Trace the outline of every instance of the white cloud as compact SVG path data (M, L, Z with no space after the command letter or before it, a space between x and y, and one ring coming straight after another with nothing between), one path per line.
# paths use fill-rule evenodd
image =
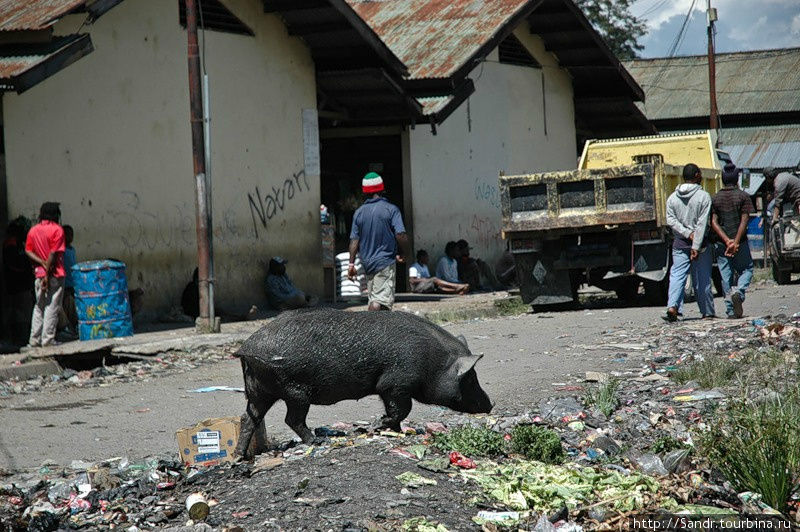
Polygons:
M791 28L791 33L794 35L800 36L800 14L798 14L792 19Z

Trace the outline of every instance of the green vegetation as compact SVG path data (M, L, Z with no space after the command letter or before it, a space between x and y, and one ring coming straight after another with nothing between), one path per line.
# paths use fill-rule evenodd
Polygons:
M433 435L433 446L444 452L456 451L471 457L484 456L499 456L505 454L506 446L503 435L486 427L477 428L469 426L462 426L445 433L437 433Z
M676 439L669 435L665 435L657 439L650 447L650 451L655 454L668 453L680 449L692 448L689 445Z
M618 379L610 379L606 382L601 384L592 390L588 390L584 399L584 403L588 406L595 406L607 417L613 413L619 405L619 399L618 395L619 383Z
M511 448L513 452L524 456L530 460L535 460L549 464L559 464L563 462L565 455L560 439L557 433L552 430L542 427L530 425L519 425L513 428L511 435Z
M793 495L800 493L800 409L800 388L796 386L772 398L763 399L759 402L732 402L701 441L701 449L711 462L732 484L737 491L751 491L762 495L764 502L779 511L786 513L788 509L788 502Z
M691 381L697 382L699 386L705 389L709 389L726 385L733 379L739 369L740 364L718 355L710 355L700 361L691 362L672 372L671 377L679 384L684 384Z

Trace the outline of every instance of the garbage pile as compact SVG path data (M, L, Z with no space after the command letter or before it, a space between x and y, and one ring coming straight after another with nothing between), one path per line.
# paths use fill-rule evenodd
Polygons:
M0 479L0 523L9 523L12 530L54 530L61 526L91 529L120 528L131 531L200 525L192 530L238 530L229 517L247 519L248 512L220 498L221 490L254 481L253 476L268 472L259 482L269 483L275 470L293 462L328 455L324 463L337 464L336 452L358 448L403 463L401 473L392 476L389 488L404 498L454 482L472 487L477 495L463 509L477 527L519 526L546 532L620 528L633 516L648 512L714 516L747 513L772 514L797 524L800 500L791 501L792 510L782 515L762 501L760 493L738 490L710 466L697 444L727 401L742 399L742 382L796 382L800 317L777 316L743 321L707 321L650 327L632 343L629 331L611 330L598 348L607 348L611 362L633 352L643 361L639 369L591 371L569 383L556 383L553 396L539 402L528 412L491 416L449 415L445 423L404 424L402 434L375 429L367 422L341 423L316 429L316 435L327 439L323 445L306 446L290 440L257 457L253 464L226 464L205 469L188 467L172 457L158 457L134 463L120 457L93 464L76 461L64 468L46 464L36 472ZM347 500L341 492L314 497L303 494L305 478L298 483L294 504L320 509ZM405 530L448 530L429 513L404 523ZM754 400L774 392L763 387L745 386ZM375 475L375 471L364 468L363 475Z
M114 383L121 383L141 380L153 376L184 372L205 365L231 359L235 347L207 349L187 352L166 352L158 356L148 357L139 356L135 360L116 364L106 364L104 360L101 366L84 370L64 369L59 375L40 375L24 380L16 379L0 381L0 398L12 395L33 393L45 388L68 387L91 387ZM109 357L108 361L120 359ZM122 360L131 360L129 357Z

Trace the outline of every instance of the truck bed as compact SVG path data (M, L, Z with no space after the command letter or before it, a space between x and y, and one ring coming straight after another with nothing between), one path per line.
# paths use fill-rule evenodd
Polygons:
M637 165L621 166L599 169L552 172L500 177L500 191L504 233L585 228L593 226L607 226L655 221L658 216L656 189L654 185L654 168L651 163Z

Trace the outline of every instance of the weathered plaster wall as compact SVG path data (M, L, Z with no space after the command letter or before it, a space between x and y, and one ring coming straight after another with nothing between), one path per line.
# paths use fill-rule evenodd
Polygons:
M145 289L146 311L159 312L179 303L181 293L196 264L195 210L189 117L186 31L179 25L178 1L141 0L121 3L89 28L96 49L93 53L21 95L5 94L4 109L10 215L35 216L42 200L61 201L64 222L75 226L78 260L115 257L127 263L130 286ZM263 281L269 256L278 254L290 258L290 273L301 288L320 293L322 282L319 236L319 176L305 175L301 111L316 106L314 68L309 52L299 39L289 37L279 18L264 14L261 0L223 0L230 9L255 31L255 37L205 31L206 63L211 82L213 204L218 304L229 311L264 305ZM76 31L83 18L75 15L58 24L57 35Z
M504 244L500 235L501 220L498 175L501 171L511 174L574 168L577 160L575 141L574 110L571 80L566 72L560 69L554 57L545 50L542 41L529 33L525 26L514 33L543 67L539 69L498 63L497 50L471 73L476 89L472 96L441 125L434 137L429 128L420 126L409 132L410 156L410 178L412 185L415 248L428 250L434 263L443 254L446 241L464 238L474 247L471 255L493 261L503 252ZM544 99L542 91L542 76L544 76Z

